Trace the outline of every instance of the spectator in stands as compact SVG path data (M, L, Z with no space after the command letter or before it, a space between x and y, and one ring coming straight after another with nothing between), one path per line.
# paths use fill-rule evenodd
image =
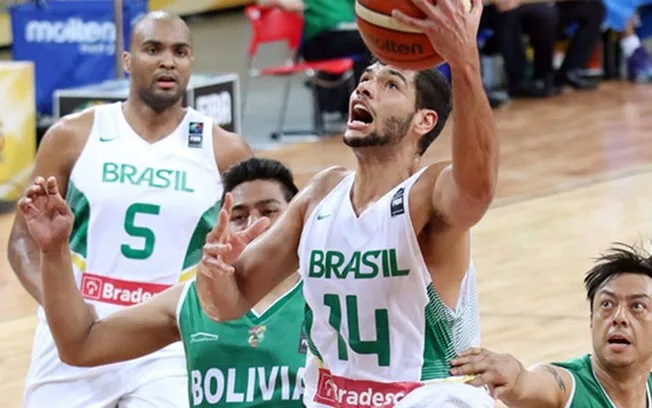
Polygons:
M627 76L629 80L636 82L652 82L652 63L649 55L635 31L636 12L638 8L646 4L652 4L652 0L603 0L606 8L606 12L605 27L621 33L621 39L620 43L623 54L627 62Z
M306 61L346 57L355 57L354 73L356 83L362 75L365 69L372 61L372 56L363 41L357 29L355 22L354 0L258 0L259 5L267 7L279 7L292 11L303 12L304 18L304 35L301 53ZM348 113L349 90L345 84L342 90L322 90L327 94L325 98L320 97L320 102L326 102L326 106L322 103L326 111L340 111L345 117ZM333 81L337 78L321 73L320 78Z
M545 97L557 94L562 86L569 85L576 89L594 89L596 84L580 76L580 70L585 68L599 38L604 17L604 6L600 0L577 0L556 2L546 2L520 5L520 0L493 0L493 5L486 7L483 15L484 25L492 28L495 32L495 39L497 46L505 61L505 67L510 95L516 97ZM577 23L562 65L555 74L553 66L554 46L563 31L572 23ZM533 74L531 80L525 76L527 63L525 46L522 39L524 34L528 36L530 44L534 52Z
M258 5L265 7L279 7L289 11L303 12L304 18L304 41L301 51L303 56L306 61L354 56L356 60L354 68L355 81L358 82L366 67L372 63L373 57L364 43L357 29L355 22L354 0L257 0ZM340 111L345 118L348 114L350 90L344 86L333 90L322 90L326 95L320 97L320 106L326 105L326 111ZM499 93L488 92L487 96L493 109L502 106L507 100ZM336 79L326 74L321 74L321 77L330 80ZM330 106L334 101L338 106Z

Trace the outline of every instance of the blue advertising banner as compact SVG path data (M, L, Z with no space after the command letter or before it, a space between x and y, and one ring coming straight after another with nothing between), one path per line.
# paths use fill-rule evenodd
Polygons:
M116 78L115 60L116 28L114 22L113 0L49 0L51 1L31 2L10 7L13 42L13 59L19 61L33 61L35 69L36 103L38 114L52 115L53 93L56 89L77 87ZM147 11L147 0L130 0L124 2L124 29L125 47L129 42L132 23Z

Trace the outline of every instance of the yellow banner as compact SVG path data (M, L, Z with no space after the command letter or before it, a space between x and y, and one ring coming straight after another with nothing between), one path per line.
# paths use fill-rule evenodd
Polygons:
M10 202L18 199L22 193L25 183L31 172L36 148L36 121L34 71L32 62L0 62L0 69L0 131L0 201Z
M7 46L11 44L11 30L9 14L5 10L0 13L0 46Z

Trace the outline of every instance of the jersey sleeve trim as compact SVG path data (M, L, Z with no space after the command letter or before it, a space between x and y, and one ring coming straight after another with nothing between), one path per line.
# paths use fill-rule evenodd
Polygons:
M558 368L564 371L569 374L572 382L571 390L569 394L569 396L564 407L565 408L570 408L572 404L573 401L576 388L576 380L572 372L569 370L565 368L559 366L555 366Z
M195 282L195 278L190 280L185 282L183 289L178 301L176 308L176 319L178 328L181 333L181 329L182 331L181 322L181 311L191 285Z

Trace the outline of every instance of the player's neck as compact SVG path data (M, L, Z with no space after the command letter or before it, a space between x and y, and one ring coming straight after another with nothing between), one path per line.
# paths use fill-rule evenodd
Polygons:
M150 106L140 100L131 98L122 104L122 107L125 118L136 133L148 142L155 142L169 135L178 125L185 115L185 111L182 106L182 101L162 111L155 110Z
M649 374L649 370L632 370L633 367L626 367L620 370L616 369L607 370L593 355L591 359L592 368L598 380L610 398L617 407L622 407L643 408L647 407L647 381Z
M379 147L359 149L355 151L358 160L355 179L352 191L351 201L355 212L359 215L370 205L413 174L419 167L419 158L415 156L413 151L406 149L402 150L390 149L384 146Z
M253 308L254 313L260 316L275 302L284 295L291 289L295 286L301 276L297 273L294 273L279 284L257 303Z

